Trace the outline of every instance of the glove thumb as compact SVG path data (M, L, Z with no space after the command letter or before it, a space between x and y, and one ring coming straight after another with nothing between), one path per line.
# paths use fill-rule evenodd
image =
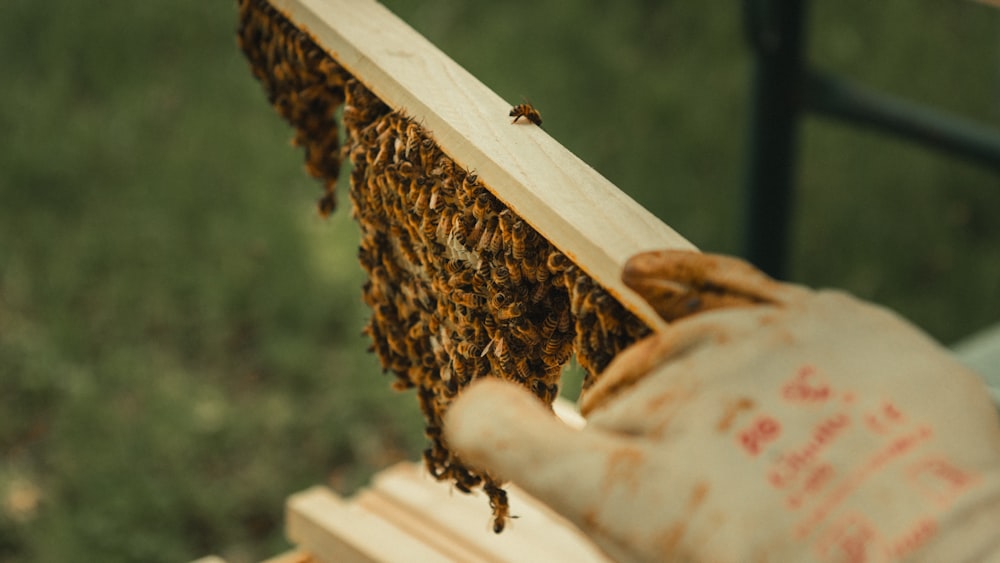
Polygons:
M465 463L490 473L497 478L511 481L560 512L572 518L593 500L591 491L582 491L573 484L581 483L580 476L599 469L599 462L614 445L604 434L573 429L561 421L536 397L518 386L493 378L484 378L469 385L450 407L444 418L444 428L446 441Z

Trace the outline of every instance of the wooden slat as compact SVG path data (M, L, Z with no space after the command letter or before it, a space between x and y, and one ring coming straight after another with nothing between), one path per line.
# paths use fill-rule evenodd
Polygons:
M597 173L540 128L529 124L511 125L510 105L388 10L372 0L270 0L301 29L310 33L338 62L390 106L412 116L429 129L441 148L459 164L477 173L495 195L655 330L666 325L642 299L620 282L620 272L627 258L641 251L667 248L694 249L693 245Z
M439 510L454 511L455 507L446 502L424 507L424 510L412 510L405 506L400 506L395 499L376 489L366 489L357 493L350 502L392 523L410 535L418 538L455 561L474 563L492 563L497 560L478 543L465 541L433 519L428 517L426 513L431 510ZM393 472L397 468L390 468L385 471Z
M579 430L586 426L586 421L580 413L579 409L575 404L563 397L559 396L553 401L552 405L554 414L563 422L572 428Z
M525 561L570 561L582 563L607 563L607 559L600 550L564 519L514 485L505 485L515 519L511 520L502 534L495 534L490 530L493 518L482 509L485 497L481 494L467 495L453 490L446 484L434 481L419 464L398 464L381 472L373 479L372 488L402 511L421 514L424 519L447 531L457 544L478 546L478 550L491 556L486 561L514 563Z
M265 560L261 563L319 563L320 560L315 557L311 554L303 550L295 549Z
M411 536L377 515L355 505L348 504L324 487L316 486L288 498L286 514L286 533L289 539L304 550L315 555L318 560L328 563L341 562L412 561L445 562L454 560L419 539Z
M452 489L451 485L431 479L421 463L401 462L374 475L369 486L345 501L325 487L317 486L291 496L287 503L286 534L301 550L284 556L316 554L316 561L451 561L467 563L494 563L533 560L559 560L603 563L607 561L603 553L569 522L513 484L507 486L513 512L519 517L511 521L503 534L497 535L490 530L492 520L481 493L466 495ZM585 423L573 403L558 397L553 406L556 414L570 426L581 429Z
M523 561L571 561L583 563L605 563L609 561L600 550L567 521L515 486L508 486L512 509L519 518L512 520L503 534L497 535L490 530L492 519L483 509L483 494L466 495L454 490L447 484L433 480L419 463L402 462L382 471L374 477L369 487L345 501L325 487L314 487L290 497L287 508L287 535L305 553L314 554L317 561L449 561L467 563L511 563Z

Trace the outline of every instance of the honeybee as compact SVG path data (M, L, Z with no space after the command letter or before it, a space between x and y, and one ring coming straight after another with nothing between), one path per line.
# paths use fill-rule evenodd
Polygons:
M336 198L334 192L327 192L323 197L318 200L317 205L319 213L323 218L328 218L336 208Z
M519 261L524 259L527 234L526 224L523 221L519 220L512 226L511 233L511 249L513 258Z
M465 246L467 241L468 235L473 225L471 224L472 220L471 217L466 216L460 209L451 214L452 226L450 233L450 237L457 239L458 244Z
M446 363L439 371L439 378L446 383L450 382L452 377L452 373L450 363Z
M476 275L472 270L462 268L461 270L455 273L448 279L448 283L451 287L458 288L463 288L471 286L475 289L477 282ZM450 264L461 264L457 261L449 261Z
M488 193L484 192L477 196L473 204L472 213L475 218L481 220L491 209L491 197Z
M496 216L490 216L487 220L485 225L482 230L481 235L476 245L476 250L484 250L488 248L492 240L498 229L498 220Z
M283 61L273 66L271 71L274 78L280 82L287 82L294 74L294 72L288 64L287 61Z
M445 156L441 156L435 163L435 167L430 170L430 175L441 177L449 177L452 175L455 166L453 161L449 158Z
M497 320L506 321L521 317L524 313L524 305L520 302L513 302L496 311Z
M493 268L493 269L490 273L493 279L493 283L497 285L504 285L510 281L510 270L507 269L507 266L501 265Z
M378 151L372 160L371 164L371 168L377 172L375 173L381 172L388 161L389 151L388 146L384 143L379 146Z
M438 205L439 197L439 192L435 185L435 187L432 187L432 193L428 205L431 210L436 210Z
M505 293L501 291L497 291L492 297L490 301L490 306L495 310L502 309L510 303L510 297Z
M468 173L462 180L463 185L463 189L471 192L475 187L480 187L478 177L478 175L474 173Z
M535 304L542 302L545 298L549 291L549 289L552 287L547 284L543 283L538 283L532 293L530 298L532 303Z
M467 238L469 241L473 242L476 246L476 250L480 250L479 241L481 240L482 234L486 226L486 222L481 217L475 221L475 223L473 227Z
M468 379L468 371L466 363L460 358L453 357L452 358L452 373L455 377L451 381L457 380L458 383L465 383Z
M437 241L437 230L438 226L432 218L430 214L425 214L421 219L420 229L422 234L422 238L426 241Z
M498 335L495 339L494 352L495 356L500 360L503 365L509 365L511 361L509 349L506 345L503 337Z
M421 365L424 369L426 373L432 373L438 366L437 357L431 352L424 352L421 356Z
M493 235L486 249L495 254L499 252L503 245L504 240L502 230L498 228L493 230Z
M524 322L512 321L506 324L509 335L522 345L530 348L541 344L541 338L538 330L532 325ZM511 305L511 307L520 306L523 308L523 304L519 302Z
M551 311L543 321L541 331L542 339L547 340L551 338L558 328L559 322L559 314L555 311Z
M453 290L450 296L453 302L471 309L476 309L480 307L484 304L485 298L477 294L458 290Z
M418 171L414 165L410 162L404 160L397 165L397 170L399 175L405 178L412 178L417 175Z
M451 477L457 484L460 483L467 491L471 491L471 488L477 486L481 483L482 478L469 472L468 470L460 467L452 466Z
M513 107L510 111L509 116L514 117L513 123L515 123L522 117L538 126L541 126L542 120L540 113L529 103L523 103Z
M549 280L550 276L550 271L544 263L534 268L534 278L540 285L544 285Z
M403 152L404 158L409 159L411 151L416 145L419 140L420 142L420 133L417 124L410 123L406 129L406 139Z
M449 279L461 273L465 269L463 265L456 260L447 260L444 264L444 269L446 273L449 277Z
M451 211L444 209L438 222L437 229L437 236L438 240L444 241L449 239L452 229L453 223ZM432 204L434 200L434 195L432 195Z
M561 332L567 332L571 329L572 316L568 308L563 308L560 314L559 321L557 329Z
M563 253L556 250L549 254L546 264L551 273L557 273L561 272L567 268L570 262L568 258Z
M442 471L443 467L439 465L433 450L430 448L424 449L423 456L424 462L429 474L434 478L439 480L443 478L443 474Z
M526 382L530 380L532 376L531 368L527 358L523 357L519 357L515 362L516 371L516 375L522 382Z
M506 265L509 273L510 281L515 285L519 285L522 280L522 275L521 264L515 259L508 254L505 258Z
M507 520L516 516L510 515L507 492L491 481L487 481L484 485L484 490L489 498L494 517L493 526L494 533L499 534L504 530Z
M425 162L433 159L432 156L434 149L435 151L436 146L432 138L423 138L420 143L419 154L419 159Z
M475 343L467 341L462 341L457 344L455 352L458 354L470 358L479 356L482 354L482 350Z
M551 336L545 340L543 347L543 353L548 356L556 356L560 352L563 342L562 338Z
M599 308L596 312L598 326L603 333L609 335L614 335L621 332L621 324L614 310L600 310Z
M418 340L427 334L427 329L425 324L421 323L414 323L410 328L408 332L408 336L410 340Z

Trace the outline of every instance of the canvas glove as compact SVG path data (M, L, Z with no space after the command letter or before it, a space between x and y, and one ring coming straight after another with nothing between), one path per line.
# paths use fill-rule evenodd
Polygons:
M927 561L1000 561L1000 421L982 382L937 344L895 314L839 292L813 290L776 282L741 260L674 250L637 255L627 264L623 279L672 323L667 330L644 339L619 355L580 400L588 424L581 432L565 426L529 392L491 377L472 384L445 415L446 438L466 463L511 480L573 522L618 561L878 561L908 559Z

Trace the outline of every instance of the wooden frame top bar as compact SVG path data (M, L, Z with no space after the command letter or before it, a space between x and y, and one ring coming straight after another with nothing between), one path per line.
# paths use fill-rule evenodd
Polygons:
M269 0L387 105L412 117L428 129L443 151L465 168L474 172L500 200L540 233L655 331L666 325L645 301L625 286L619 278L627 258L642 251L671 248L695 250L695 247L534 124L512 124L508 113L512 106L383 6L371 0Z

